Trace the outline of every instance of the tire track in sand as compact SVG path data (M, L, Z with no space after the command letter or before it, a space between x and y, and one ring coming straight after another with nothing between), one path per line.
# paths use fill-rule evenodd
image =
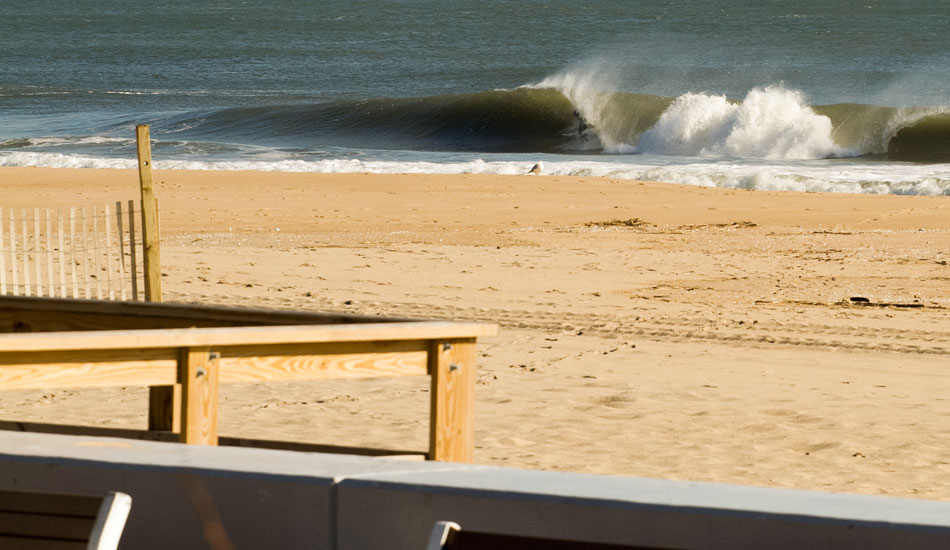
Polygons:
M226 295L183 295L171 298L181 301L210 301L229 305L347 312L416 318L459 319L498 323L501 327L552 332L574 331L603 338L638 338L666 342L706 341L739 346L787 346L907 354L950 355L950 331L920 330L875 327L764 321L740 324L708 319L687 319L659 316L650 318L633 314L628 315L516 310L493 308L470 308L413 303L360 301L348 304L315 297L305 302L295 298L271 297L244 299Z

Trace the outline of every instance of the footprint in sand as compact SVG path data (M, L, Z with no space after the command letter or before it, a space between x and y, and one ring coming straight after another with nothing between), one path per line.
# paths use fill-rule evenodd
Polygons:
M619 409L632 407L636 399L628 394L616 394L600 398L594 400L595 403L602 406Z
M508 438L501 439L500 442L503 446L517 447L518 448L527 447L536 445L535 441L528 440L515 437L506 437Z

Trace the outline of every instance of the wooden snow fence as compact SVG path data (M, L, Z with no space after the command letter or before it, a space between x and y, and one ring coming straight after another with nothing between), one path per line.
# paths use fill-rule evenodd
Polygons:
M146 273L143 269L143 239L136 220L142 216L142 209L130 199L124 206L122 202L100 206L60 208L5 208L0 204L0 295L135 301L145 299Z
M431 460L470 462L473 454L476 338L496 334L497 325L471 322L426 321L340 314L278 311L170 304L69 300L45 298L0 297L0 390L114 386L149 386L149 428L152 438L135 429L98 434L218 445L218 384L417 375L430 376L429 445L428 452L377 453L325 445L313 450L362 454L424 454ZM43 425L31 430L27 422L0 422L0 429L96 434L95 429L62 431L63 426ZM232 445L311 450L306 448L229 438Z
M136 129L140 187L140 203L130 200L125 207L121 201L101 206L58 208L6 208L0 203L0 295L84 299L161 302L160 244L158 221L158 201L153 190L149 126L140 124Z

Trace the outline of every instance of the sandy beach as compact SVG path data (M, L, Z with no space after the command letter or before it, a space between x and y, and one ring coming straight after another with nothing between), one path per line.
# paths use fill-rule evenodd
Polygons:
M579 177L398 175L158 171L155 178L160 203L165 301L488 321L500 324L499 336L479 340L475 462L507 466L940 499L950 495L950 198L745 191ZM222 386L221 435L424 450L426 443L428 387L422 378ZM129 388L0 392L0 419L145 429L147 389ZM138 197L135 171L0 168L0 208L83 206Z

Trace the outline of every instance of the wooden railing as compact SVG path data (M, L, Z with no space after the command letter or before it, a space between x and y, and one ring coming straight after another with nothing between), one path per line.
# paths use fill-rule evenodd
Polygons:
M476 337L494 334L498 327L489 324L439 321L408 321L329 314L275 312L161 304L117 304L19 298L0 299L0 389L27 389L143 385L150 386L149 430L176 433L180 442L214 445L218 442L218 388L221 383L230 383L417 375L430 375L430 423L428 459L466 462L472 460ZM146 326L198 328L141 328Z

